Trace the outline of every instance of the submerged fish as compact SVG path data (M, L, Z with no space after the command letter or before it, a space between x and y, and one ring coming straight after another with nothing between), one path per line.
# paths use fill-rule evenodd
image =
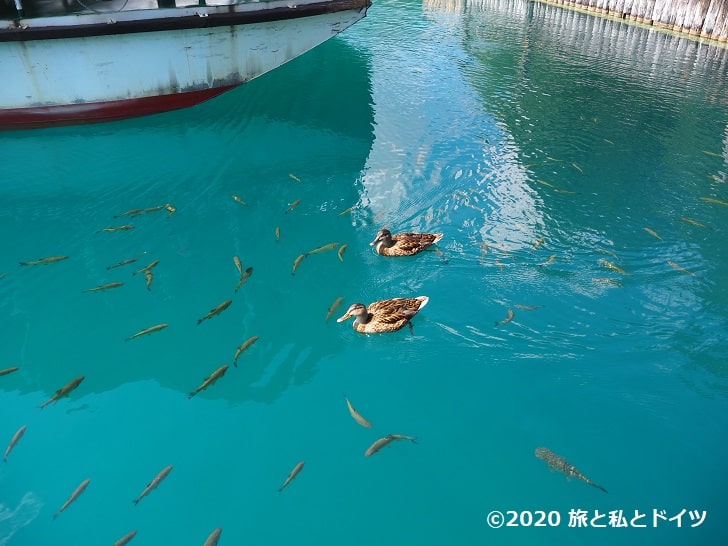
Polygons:
M545 267L550 265L555 262L557 258L557 254L553 254L548 257L547 261L537 265L539 266L537 267Z
M280 232L280 227L276 226L275 231L276 242L280 240L281 230Z
M67 396L71 392L76 389L85 378L84 376L80 376L67 384L57 391L50 399L43 403L40 407L42 409L48 405L56 402L61 398Z
M233 260L234 264L240 275L244 274L243 273L242 263L239 257L237 255L233 257Z
M569 479L573 477L582 481L607 493L606 489L590 480L585 476L575 467L562 457L553 453L548 448L540 447L535 450L536 457L545 461L548 465L549 469L559 471L565 474Z
M305 462L301 461L295 466L286 479L283 484L278 490L279 493L283 491L298 474L299 474L303 467Z
M576 163L572 163L572 166L581 173L583 174L583 171L581 167Z
M132 217L153 212L158 211L165 209L169 211L169 215L173 214L177 209L170 204L165 204L143 209L132 209L120 214L113 216L116 218L126 216Z
M305 258L306 258L307 254L300 254L294 261L292 272L292 276L293 274L294 276L297 269L303 260Z
M296 200L292 202L284 212L287 213L291 211L297 207L300 203L300 199L296 199Z
M722 205L724 206L728 206L728 202L709 197L700 197L700 199L704 201L709 203Z
M697 274L679 265L673 261L671 260L667 260L667 264L669 265L678 271L694 276L697 276Z
M346 403L350 413L352 417L357 423L366 428L372 428L372 424L366 419L356 410L347 397L345 397Z
M124 546L127 544L136 536L137 532L135 529L122 537L113 544L113 546Z
M153 260L151 263L144 267L134 272L133 275L135 275L139 273L145 273L148 271L150 271L159 264L159 260L157 259L158 260Z
M416 438L409 436L397 434L390 434L386 436L377 440L369 446L369 447L365 452L365 456L369 457L388 445L392 442L398 440L408 440L414 443L417 443Z
M333 242L335 243L331 243L323 245L312 250L306 253L306 255L309 255L319 253L330 250L334 249L340 244L337 242Z
M694 219L687 217L680 217L683 221L699 227L707 228L707 225L704 224Z
M168 323L163 323L161 324L155 325L148 328L144 329L129 337L125 340L130 340L149 334L159 331L168 327Z
M617 280L619 279L615 279L604 277L594 277L593 276L592 281L603 284L608 284L614 286L622 286L621 281Z
M339 248L337 255L338 253L338 257L343 263L343 255L345 251L348 246L346 243Z
M146 270L148 271L145 271L146 282L146 286L147 290L151 290L151 285L153 281L154 276L151 270Z
M85 479L76 489L71 495L68 499L54 515L53 517L54 519L61 513L65 510L82 494L90 483L90 479Z
M189 393L188 397L190 399L200 392L206 389L214 383L220 378L224 376L228 368L228 365L223 365L212 373L210 376L205 379L201 385L191 392Z
M115 288L122 286L124 283L120 281L116 281L118 282L113 282L105 284L92 288L84 290L84 292L97 292Z
M242 286L247 279L252 275L253 269L252 267L248 267L241 275L238 284L236 285L235 292L237 292Z
M220 313L226 309L232 304L232 300L226 300L213 309L209 311L206 315L197 320L198 325L204 321L211 318Z
M19 370L19 367L15 366L13 367L12 367L0 370L0 376L8 375L9 374L15 372Z
M625 275L628 273L623 269L615 264L604 259L600 259L599 262L601 264L607 268L618 273Z
M660 240L662 240L662 237L656 232L652 229L648 227L644 227L643 229L649 234L655 237Z
M340 216L344 215L353 211L356 207L357 206L352 206L344 210L337 214Z
M124 260L110 266L106 267L107 270L115 269L116 268L136 262L139 258L129 258L131 259Z
M134 225L121 225L123 226L110 227L104 228L97 231L97 233L106 232L127 231L134 229Z
M302 180L292 173L289 173L289 177L298 182L302 182Z
M232 199L242 205L246 205L246 203L243 199L238 196L234 194L230 197L232 197Z
M529 305L515 304L514 307L524 310L536 310L542 307L539 305Z
M703 153L710 156L717 157L723 157L722 154L715 152L707 150L702 150Z
M146 487L138 497L132 502L136 505L146 496L153 490L157 488L162 481L167 477L173 468L173 466L169 465L162 470Z
M21 266L44 265L61 261L68 259L68 256L51 256L32 261L23 262L19 262Z
M7 462L8 457L11 452L21 438L24 434L26 429L26 425L22 425L18 430L13 436L9 443L4 455L3 460L5 462Z
M512 309L508 309L507 314L507 316L503 319L495 322L496 325L503 325L508 323L513 320L514 316L514 312Z
M169 212L168 217L172 215L176 212L177 208L172 205L168 203L164 205L164 208Z
M241 354L247 349L255 343L259 338L256 334L248 339L238 347L234 356L233 361L235 367L237 367L237 361Z
M217 546L222 532L222 528L218 527L212 531L212 532L208 537L205 542L203 546Z
M533 250L537 250L545 241L545 238L543 237L538 238L533 245Z
M333 315L333 314L342 302L343 302L344 298L345 297L341 296L337 298L336 298L329 308L326 317L325 321L328 321Z

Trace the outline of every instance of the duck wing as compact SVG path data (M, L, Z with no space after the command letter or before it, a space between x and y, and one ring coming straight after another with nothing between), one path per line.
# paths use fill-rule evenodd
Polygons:
M372 315L374 320L381 323L392 324L408 320L415 316L419 310L423 301L415 298L394 298L375 302L369 305L367 309Z
M442 239L442 234L416 233L404 232L393 237L394 244L393 247L405 254L414 253L418 252Z

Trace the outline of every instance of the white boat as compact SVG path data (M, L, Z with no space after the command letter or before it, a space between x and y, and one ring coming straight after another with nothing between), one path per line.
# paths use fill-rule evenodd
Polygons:
M116 120L188 107L210 99L277 67L333 37L364 17L372 0L274 0L260 1L200 0L199 4L174 5L173 0L116 0L85 3L79 0L14 0L15 6L0 2L0 129L15 129Z

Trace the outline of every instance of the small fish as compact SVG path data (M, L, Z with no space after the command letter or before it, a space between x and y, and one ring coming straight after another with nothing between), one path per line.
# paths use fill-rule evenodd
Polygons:
M705 202L706 202L714 204L718 204L724 206L728 206L728 202L709 197L701 197L699 198Z
M350 413L352 417L357 423L366 428L372 428L372 424L366 419L356 410L347 397L345 397L346 402Z
M21 438L24 434L26 429L26 425L22 425L18 430L13 436L5 452L3 460L5 462L7 462L8 457L11 452Z
M339 248L337 255L338 253L338 257L343 263L343 255L345 251L348 246L346 243Z
M118 281L117 282L113 282L105 284L92 288L84 290L83 292L98 292L123 286L124 282Z
M144 267L134 272L133 275L135 275L139 273L146 273L146 272L151 270L159 264L159 260L158 259L151 262L151 263Z
M242 205L246 205L246 203L243 199L238 196L234 194L230 197L232 197L232 199Z
M648 227L644 227L643 229L649 234L656 238L660 240L662 240L662 237L656 232L652 229Z
M136 505L146 496L153 490L157 488L162 481L167 477L173 468L173 466L169 465L162 470L146 487L138 497L132 502Z
M610 144L610 145L614 145L614 142L610 140L606 139L603 139L604 142Z
M553 453L548 448L540 447L535 450L536 457L546 462L550 470L556 470L565 474L569 479L573 477L579 479L587 484L597 488L606 493L608 493L606 489L590 480L585 476L575 467L562 457Z
M135 262L139 259L137 258L129 258L131 259L124 260L110 266L106 267L107 270L109 270L124 266Z
M132 217L161 210L170 207L175 210L170 211L170 216L176 209L170 205L166 204L167 205L161 205L144 209L132 209L123 213L113 216L116 218L126 216Z
M388 445L392 442L398 440L408 440L414 443L417 443L416 438L409 436L397 434L390 434L386 436L377 440L369 446L369 447L365 452L365 456L369 457Z
M292 275L295 275L295 272L303 260L305 257L306 259L307 254L301 254L296 258L294 262L292 271Z
M206 315L196 321L198 325L204 321L204 320L209 319L220 313L229 307L233 300L226 300L213 309L209 311Z
M146 286L147 290L151 290L151 285L153 281L153 274L151 270L146 270L148 271L145 271L146 282Z
M295 466L286 479L283 484L278 490L279 493L283 491L290 483L301 471L304 465L304 461L301 461Z
M243 273L242 263L239 257L234 255L233 260L234 264L240 275L244 274Z
M168 327L168 323L162 323L142 330L131 336L125 339L128 341L154 332L159 331Z
M280 232L280 227L276 226L275 231L276 242L280 240L281 230Z
M568 190L557 188L553 191L557 193L568 194L576 194L576 192Z
M576 163L572 163L572 166L581 173L583 174L583 171L581 167Z
M533 245L533 250L536 250L545 242L545 238L544 237L540 237Z
M557 258L557 254L553 254L548 257L547 261L537 265L540 267L545 267L550 265L555 262Z
M667 264L669 265L678 271L688 274L692 276L698 276L693 272L679 265L673 261L668 259Z
M352 206L348 208L337 214L340 216L342 216L353 211L356 207L357 206Z
M248 267L241 275L238 283L235 289L236 293L242 286L247 279L252 275L253 269L252 267Z
M61 261L68 259L68 256L51 256L32 261L23 262L19 262L21 266L44 265Z
M513 320L514 316L514 312L512 309L508 309L506 318L503 319L495 322L496 325L503 325L508 323Z
M547 186L553 188L555 188L555 186L552 186L554 185L550 183L540 179L538 179L535 181L539 184Z
M613 257L617 258L617 254L612 251L606 249L598 248L597 247L596 251L602 254L609 255Z
M709 156L718 157L723 157L722 154L711 151L706 150L702 150L703 153Z
M212 532L208 537L205 542L203 546L217 546L222 532L222 528L218 527L212 531Z
M337 298L336 298L329 308L326 317L325 321L328 321L333 315L333 314L343 301L345 297L341 296Z
M8 375L9 374L15 372L19 370L19 367L15 366L16 367L12 367L0 370L0 376Z
M319 253L336 248L339 244L338 242L333 242L335 243L330 243L316 248L306 253L307 255Z
M127 544L136 536L137 532L138 531L134 530L125 535L114 543L113 546L124 546Z
M90 483L90 479L85 479L76 489L71 495L68 499L54 515L53 518L54 519L61 513L65 510L82 494Z
M210 376L205 379L201 385L196 388L196 389L189 393L188 399L190 399L200 392L206 389L214 383L220 378L224 376L228 368L228 365L223 365L212 373Z
M104 228L97 231L97 233L106 232L127 231L134 229L134 225L121 225L123 226L110 227Z
M622 286L621 282L617 279L613 279L605 277L593 277L592 280L594 282L611 285L613 286L617 286L621 287Z
M601 264L607 268L618 273L625 275L627 274L625 270L615 264L604 259L600 259L599 262Z
M543 306L537 305L529 305L515 304L514 307L515 307L522 310L536 310L541 308Z
M289 173L289 177L298 182L302 182L302 180L295 175L291 173Z
M84 376L80 376L67 384L57 391L50 399L43 403L40 407L42 409L48 405L56 402L61 398L66 396L76 389L85 378Z
M700 227L706 228L708 227L704 224L694 219L687 217L681 217L682 220L693 225Z
M233 361L235 367L237 367L237 361L239 357L242 353L256 342L260 338L256 334L248 339L238 347L234 356Z
M297 207L300 203L300 199L296 199L296 200L292 202L284 212L287 213L291 211Z

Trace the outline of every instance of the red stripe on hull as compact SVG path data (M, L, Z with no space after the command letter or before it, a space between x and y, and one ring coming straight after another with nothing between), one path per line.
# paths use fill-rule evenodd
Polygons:
M0 130L37 128L102 122L119 120L159 113L190 107L202 103L238 86L236 84L221 87L181 93L112 101L36 107L0 110Z

